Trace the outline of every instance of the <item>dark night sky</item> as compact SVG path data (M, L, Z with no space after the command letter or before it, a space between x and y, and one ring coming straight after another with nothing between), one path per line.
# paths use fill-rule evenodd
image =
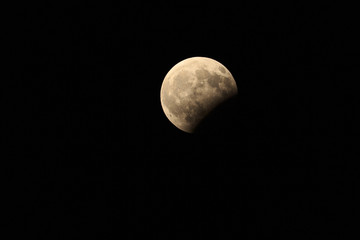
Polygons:
M8 218L16 233L24 233L37 239L81 239L85 237L104 239L139 239L144 237L158 239L240 239L284 238L291 239L337 236L347 240L355 227L350 219L354 208L356 139L359 135L359 121L355 119L356 90L355 83L359 78L359 54L355 14L351 6L289 4L284 5L245 3L227 5L220 2L216 5L204 4L139 3L123 4L49 5L36 8L23 6L11 20L15 27L11 29L14 81L5 82L3 94L5 139L10 166L8 187L15 212ZM195 134L187 134L174 127L163 114L160 103L160 86L167 72L179 61L192 56L210 57L224 64L231 72L237 83L239 94L216 111L203 123Z

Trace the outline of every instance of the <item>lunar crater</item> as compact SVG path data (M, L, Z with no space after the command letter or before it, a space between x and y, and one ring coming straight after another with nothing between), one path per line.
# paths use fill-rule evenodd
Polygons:
M220 66L219 67L219 71L225 74L226 73L226 69L224 67Z

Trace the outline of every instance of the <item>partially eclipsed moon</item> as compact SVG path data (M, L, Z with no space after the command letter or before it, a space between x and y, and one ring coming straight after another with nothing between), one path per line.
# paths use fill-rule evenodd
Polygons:
M235 80L227 68L220 63L210 58L202 57L193 57L184 60L175 65L167 74L162 84L160 93L161 103L164 112L168 119L178 128L186 132L191 133L195 130L198 124L215 108L224 101L237 94L237 88Z

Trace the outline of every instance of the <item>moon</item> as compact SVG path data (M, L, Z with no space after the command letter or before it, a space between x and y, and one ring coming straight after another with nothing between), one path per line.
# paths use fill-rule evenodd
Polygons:
M176 64L166 75L163 81L160 92L161 106L166 116L172 124L181 130L188 133L193 133L201 121L213 110L220 104L232 97L236 95L238 91L236 83L231 73L224 65L213 59L205 57L190 57Z

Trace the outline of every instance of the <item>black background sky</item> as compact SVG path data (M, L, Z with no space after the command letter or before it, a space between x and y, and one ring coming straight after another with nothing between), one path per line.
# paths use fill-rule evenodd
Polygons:
M355 156L360 127L355 119L356 88L354 83L359 79L358 40L356 36L357 25L353 6L259 3L214 4L138 3L101 4L89 2L85 4L58 5L54 3L37 8L22 6L11 19L11 43L14 59L13 80L5 83L3 94L4 112L3 123L7 157L10 166L8 187L14 210L7 223L15 227L15 233L24 233L37 239L81 239L89 237L100 239L140 239L144 237L152 239L240 239L284 238L289 239L320 238L336 236L347 240L356 226L351 220L354 204ZM194 134L184 133L172 125L163 114L160 103L160 86L167 72L179 61L192 56L210 57L224 64L231 72L237 83L239 95L214 113Z

